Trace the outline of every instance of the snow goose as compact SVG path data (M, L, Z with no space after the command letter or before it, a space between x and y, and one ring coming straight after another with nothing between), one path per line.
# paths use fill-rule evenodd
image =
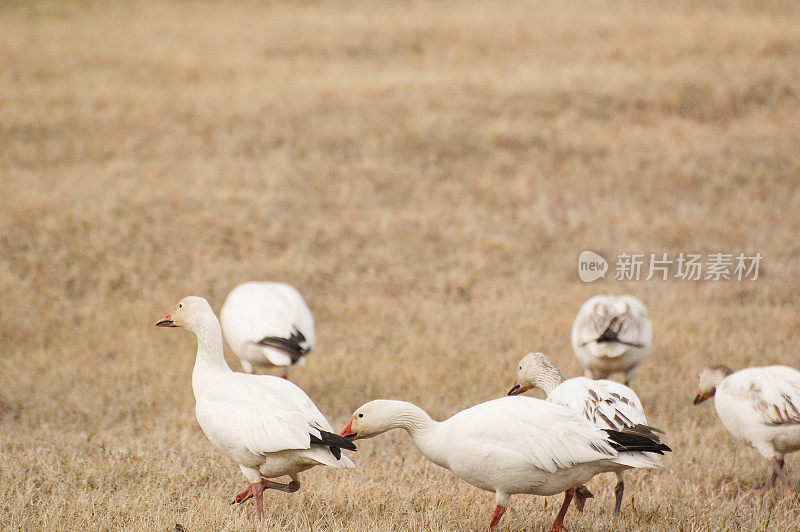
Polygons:
M619 430L648 424L640 400L634 391L625 385L610 380L594 380L583 377L573 378L566 380L559 368L547 357L540 353L530 353L519 362L515 383L507 395L517 395L538 387L547 394L547 400L571 409L601 428ZM624 488L624 471L615 471L618 481L615 490L615 515L620 512ZM581 509L586 497L591 495L582 489L576 492L576 505ZM662 432L657 429L651 429L655 432Z
M341 449L356 450L352 443L332 432L331 426L310 399L300 388L288 381L274 376L234 373L224 359L220 324L206 300L200 297L190 296L181 300L166 317L155 324L160 327L180 327L196 334L198 345L192 380L192 386L196 402L195 412L198 423L212 444L238 464L243 474L251 484L248 489L237 495L234 502L241 503L253 496L256 502L258 519L263 520L263 491L268 488L292 493L300 488L298 473L320 464L340 468L353 468L353 462L341 453ZM287 474L292 481L284 484L270 480Z
M240 360L245 373L254 373L256 367L269 367L274 366L282 368L284 378L288 377L288 368L293 365L303 365L307 354L313 348L315 340L314 323L312 314L302 297L296 289L284 283L262 282L246 282L235 287L228 295L220 312L221 326L228 344Z
M654 467L660 464L653 453L662 454L670 448L660 443L647 427L638 426L633 429L600 429L566 407L534 398L521 396L502 398L482 403L458 413L443 422L436 422L420 408L408 402L389 400L377 400L367 403L356 410L340 435L352 439L373 437L389 430L399 428L406 430L419 451L432 462L453 472L456 476L481 489L495 492L497 505L489 526L490 531L498 524L513 494L553 495L565 491L565 500L551 530L563 530L563 520L576 487L599 473L637 467Z
M789 492L796 492L783 472L785 455L800 449L800 372L790 367L776 365L772 366L746 368L735 372L724 366L709 366L699 373L699 391L693 402L696 406L712 396L718 416L729 433L737 439L742 439L771 461L772 471L768 484L773 485L777 477L781 478Z
M631 296L598 295L591 298L582 305L573 324L571 336L572 344L576 357L585 369L585 376L594 379L604 379L614 372L625 372L625 384L628 385L638 365L646 356L652 342L652 325L645 307L639 300Z

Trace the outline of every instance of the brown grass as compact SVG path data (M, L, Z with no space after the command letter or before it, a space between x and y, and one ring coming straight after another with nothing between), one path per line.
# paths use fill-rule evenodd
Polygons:
M210 446L195 423L190 380L195 340L188 334L155 329L152 324L183 295L203 295L218 310L227 291L246 279L285 280L302 290L317 318L319 346L293 377L338 428L362 402L379 397L410 399L440 418L507 391L517 359L530 350L545 350L570 376L580 372L569 346L569 328L580 303L597 292L630 292L647 302L655 325L655 348L634 382L653 423L665 429L674 453L660 472L632 474L622 520L612 520L612 478L599 477L589 485L598 497L566 523L573 529L788 530L800 519L800 504L761 489L768 466L754 451L730 440L709 406L691 407L695 370L710 362L741 366L779 362L798 366L800 206L800 5L795 2L617 1L545 2L249 3L175 2L2 4L0 22L0 521L8 530L169 530L178 522L190 530L253 530L253 507L227 506L244 481L236 467ZM268 529L290 530L477 530L487 525L494 499L426 462L400 432L361 443L356 472L311 470L299 494L268 494ZM584 248L612 257L621 252L760 252L766 256L761 279L754 282L578 282L575 261ZM500 526L503 531L549 527L560 499L517 496ZM800 480L798 458L789 457L790 474Z

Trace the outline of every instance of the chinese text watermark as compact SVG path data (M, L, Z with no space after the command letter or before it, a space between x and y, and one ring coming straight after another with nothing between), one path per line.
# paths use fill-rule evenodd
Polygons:
M758 279L760 266L764 256L758 252L752 255L728 253L712 253L706 254L684 253L675 254L661 253L640 253L636 254L622 253L617 255L614 271L614 279L619 281L634 280L663 280L674 279L696 281L700 280L711 281L731 280L740 281L748 280L753 281ZM605 277L610 265L607 260L595 252L586 250L579 255L578 270L579 278L584 282L591 282Z

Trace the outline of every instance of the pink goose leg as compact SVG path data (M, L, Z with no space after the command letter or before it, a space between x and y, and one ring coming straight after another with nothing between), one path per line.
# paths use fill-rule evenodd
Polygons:
M494 511L488 530L490 532L496 527L503 515L506 509L498 504Z
M571 501L575 492L575 488L572 488L565 491L565 496L564 501L554 523L553 524L550 532L556 532L564 530L564 526L563 521L566 514Z
M257 483L252 484L244 491L236 495L235 500L230 504L239 504L244 502L251 498L255 499L257 511L257 517L260 523L263 521L263 491L266 489L273 489L290 493L297 491L300 487L299 481L295 478L287 484L283 484L265 479Z

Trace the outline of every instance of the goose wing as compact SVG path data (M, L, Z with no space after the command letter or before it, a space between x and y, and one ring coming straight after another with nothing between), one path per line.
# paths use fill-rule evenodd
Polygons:
M586 419L601 428L620 429L637 425L646 425L647 421L640 400L633 390L622 384L607 380L594 380L581 377L566 380L553 390L548 397L549 401L562 405L582 414Z
M198 398L196 408L198 420L211 441L221 441L223 446L242 448L255 455L260 455L292 449L308 449L314 442L330 446L333 454L338 459L341 447L353 450L355 446L347 440L336 435L328 422L316 406L301 389L287 380L272 376L235 374L233 379L226 381L226 389L209 390Z
M728 378L733 380L740 392L747 395L759 414L761 420L764 424L774 426L796 424L800 424L800 372L792 368L784 366L770 366L761 368L754 368L735 373Z
M582 463L614 458L618 454L612 446L607 434L568 408L556 404L525 396L513 396L483 403L457 414L451 420L458 416L463 436L494 450L494 459L521 460L529 463L538 469L552 473Z

